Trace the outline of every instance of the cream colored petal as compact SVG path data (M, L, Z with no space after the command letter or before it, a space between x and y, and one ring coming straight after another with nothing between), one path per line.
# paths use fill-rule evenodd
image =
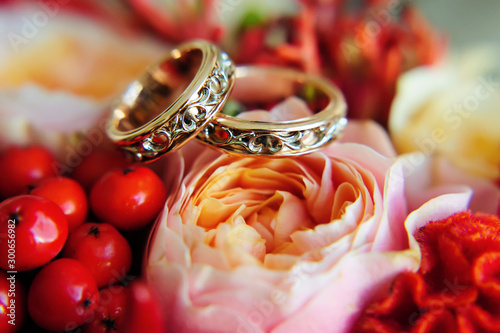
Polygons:
M311 218L303 201L287 192L279 192L280 197L282 198L282 203L275 215L276 224L274 230L274 244L275 252L286 242L291 241L294 233L314 227L313 221L311 221Z
M0 147L9 144L42 144L53 150L66 167L73 168L82 157L88 155L91 148L106 143L104 124L101 120L109 110L110 101L149 64L166 50L165 45L138 34L123 35L124 30L110 24L106 24L59 8L57 13L49 17L41 4L35 2L19 6L3 6L0 10L0 34L5 37L0 42ZM35 17L39 20L47 19L45 24L35 24Z
M465 53L461 59L454 58L434 67L424 67L415 69L403 75L398 83L398 91L390 113L389 127L395 146L400 153L415 151L420 151L429 156L436 154L445 156L458 167L474 175L494 179L499 177L500 155L497 150L500 145L500 117L498 117L500 101L500 83L494 73L499 73L498 58L499 51L490 50L489 55L479 52Z

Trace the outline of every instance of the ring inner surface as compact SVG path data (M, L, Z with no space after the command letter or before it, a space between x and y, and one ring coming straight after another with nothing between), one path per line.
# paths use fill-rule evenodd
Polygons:
M237 78L230 100L240 103L241 109L234 112L224 111L227 114L236 114L243 111L260 110L270 111L275 106L290 97L295 96L303 100L313 113L317 113L325 109L330 102L330 97L318 87L316 83L304 81L289 77L284 77L278 74L271 74L264 76L249 76ZM226 104L226 107L232 107L232 104Z
M203 55L202 51L198 49L192 49L172 56L151 68L139 79L131 83L122 97L121 104L115 110L115 115L118 119L117 129L120 131L130 131L147 123L155 118L164 111L179 98L193 80L201 66Z

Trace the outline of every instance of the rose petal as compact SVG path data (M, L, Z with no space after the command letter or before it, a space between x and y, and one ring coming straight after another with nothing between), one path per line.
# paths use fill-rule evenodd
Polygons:
M360 120L350 119L342 134L339 142L349 142L362 144L370 147L381 154L387 157L396 157L396 152L390 139L387 135L385 129L375 122L367 120Z
M383 290L387 290L388 285L399 272L406 270L415 270L418 266L418 260L414 251L396 253L349 253L337 264L332 272L332 279L313 299L308 302L296 313L272 330L273 333L288 332L294 331L299 332L323 332L330 331L333 327L340 332L348 330L357 318L359 309L369 300Z
M297 97L293 96L289 97L282 102L273 107L270 111L265 111L260 110L240 112L236 117L248 120L257 121L277 122L293 120L298 119L305 118L312 115L312 113L306 103L301 99Z
M476 259L474 264L473 273L475 283L482 291L486 297L495 304L500 306L500 252L486 252Z

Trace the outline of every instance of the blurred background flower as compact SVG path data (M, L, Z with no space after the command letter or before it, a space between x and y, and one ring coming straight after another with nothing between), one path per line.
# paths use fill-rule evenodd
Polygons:
M500 50L488 47L474 49L456 56L437 66L416 69L402 76L399 80L398 91L390 115L389 129L395 146L399 153L421 151L428 155L442 155L467 172L490 179L498 179L500 162L500 116L500 68L497 61Z
M37 143L46 145L58 153L60 157L67 153L66 148L79 140L74 134L94 127L107 110L110 100L115 98L146 66L157 59L166 48L163 44L149 37L139 30L130 15L101 5L97 2L82 1L60 2L55 0L46 2L14 1L0 7L0 34L5 36L0 43L0 145ZM100 141L106 137L101 129Z
M487 0L474 4L461 0L456 1L444 0L439 2L423 0L417 4L424 10L426 16L433 24L448 36L450 49L449 55L433 66L418 68L404 75L399 79L396 97L390 112L389 130L398 152L420 151L427 155L438 155L449 160L455 165L468 173L499 182L500 138L498 133L500 100L499 87L500 82L499 75L498 57L500 53L499 27L495 20L500 7L499 1Z
M262 1L225 0L175 1L129 0L133 5L160 34L168 40L177 41L195 37L206 38L220 42L237 63L274 64L298 68L308 72L319 73L332 79L343 91L349 105L349 117L354 118L373 118L385 126L387 122L390 105L395 92L395 82L400 74L416 66L431 64L439 60L446 47L445 39L431 28L416 8L405 1L324 1L288 0L276 2Z

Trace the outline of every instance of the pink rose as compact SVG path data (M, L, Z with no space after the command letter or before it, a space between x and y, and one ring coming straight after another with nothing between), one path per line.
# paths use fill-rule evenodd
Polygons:
M383 130L372 122L350 122L344 138L365 143L339 143L331 145L320 152L295 158L269 159L242 158L223 155L195 144L168 158L167 181L172 193L150 241L146 269L147 279L160 296L172 332L347 332L367 302L387 290L392 279L402 271L418 270L420 255L418 245L411 234L429 221L443 218L467 208L472 193L467 187L450 185L454 180L440 184L439 180L430 180L431 162L419 164L419 169L411 169L413 154L396 159L387 136ZM289 100L264 117L280 119L283 110L302 115L301 106L295 101ZM486 184L476 184L484 192L499 199L498 191ZM413 187L404 186L409 181Z

